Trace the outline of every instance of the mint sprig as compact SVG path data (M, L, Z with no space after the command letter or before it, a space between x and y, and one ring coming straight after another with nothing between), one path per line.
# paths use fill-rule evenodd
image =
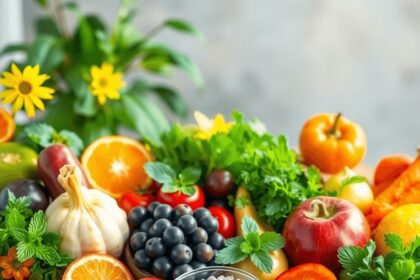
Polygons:
M201 176L201 169L196 167L188 167L183 169L178 175L172 167L164 163L160 162L148 162L145 166L146 173L152 178L159 183L162 184L162 191L168 193L180 192L186 195L190 196L195 194L195 189L194 185L197 183Z
M243 237L236 237L226 240L226 247L219 252L216 256L216 263L225 265L230 264L235 264L244 260L249 257L254 265L264 272L269 273L273 270L273 261L269 253L275 250L281 249L284 245L284 240L281 234L273 232L265 232L261 234L259 233L257 223L250 217L246 216L242 219L241 226L243 233Z

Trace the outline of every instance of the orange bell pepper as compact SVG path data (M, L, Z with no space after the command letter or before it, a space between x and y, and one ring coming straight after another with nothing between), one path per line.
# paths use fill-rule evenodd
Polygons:
M367 143L365 134L362 128L357 124L350 121L342 116L341 113L337 114L324 113L315 116L309 119L305 124L300 135L300 150L306 164L317 166L322 172L331 173L337 173L346 166L352 168L358 164L363 158L366 152Z

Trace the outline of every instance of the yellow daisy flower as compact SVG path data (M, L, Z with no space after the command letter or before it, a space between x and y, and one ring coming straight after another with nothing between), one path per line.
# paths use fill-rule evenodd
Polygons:
M198 130L195 135L196 138L204 140L210 139L212 136L218 133L227 133L230 129L232 127L232 123L227 123L224 118L222 114L217 114L214 119L210 119L206 116L200 112L196 111L195 110L194 116L198 125Z
M45 74L39 74L40 69L39 65L33 66L26 66L22 72L15 64L12 64L12 72L3 72L3 76L0 80L0 84L4 86L6 89L0 93L0 99L3 104L8 104L13 103L13 112L18 112L24 106L27 115L31 118L36 116L35 107L42 111L46 109L41 99L49 100L53 99L53 94L55 90L51 88L42 86L45 81L49 79L49 76Z
M102 63L101 67L95 66L91 66L91 75L92 79L90 84L92 95L97 97L98 101L101 105L105 105L107 98L117 100L120 98L120 93L117 91L124 86L124 82L122 79L122 72L114 72L113 65L106 63Z

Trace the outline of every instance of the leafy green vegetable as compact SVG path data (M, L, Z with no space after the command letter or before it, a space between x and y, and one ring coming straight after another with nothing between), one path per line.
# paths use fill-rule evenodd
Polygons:
M59 252L59 246L61 242L61 236L55 233L47 232L47 224L45 214L40 210L34 214L28 207L31 200L27 197L16 198L9 190L8 198L9 197L8 205L4 211L0 211L0 255L6 255L9 248L16 247L18 260L22 262L32 257L35 262L31 269L31 279L60 280L64 268L70 263L71 258Z
M38 152L43 149L53 144L63 144L68 146L78 157L83 150L84 146L83 142L78 135L73 132L67 130L63 130L58 133L52 126L42 123L36 123L38 124L27 125L23 130L18 136L18 141L23 143L33 148Z
M204 177L216 169L224 169L230 171L234 176L235 184L244 186L250 191L252 200L260 216L278 229L281 228L287 217L298 204L307 199L315 196L324 194L320 187L320 175L317 169L311 167L306 170L298 161L295 152L288 147L287 140L284 135L274 136L255 127L252 122L246 122L240 113L234 111L233 115L234 123L229 132L215 134L208 141L195 138L196 128L174 125L171 130L163 134L161 138L161 144L148 143L156 159L171 166L178 173L186 167L194 167L201 168Z
M174 170L168 165L160 162L150 162L145 165L145 169L148 175L162 185L162 191L168 193L173 193L179 191L187 195L193 195L196 191L194 187L195 183L200 179L201 173L201 169L193 167L188 167L184 169L180 172L178 176Z
M280 249L284 246L284 239L280 234L273 232L265 232L259 235L257 223L252 218L245 216L242 220L241 224L244 235L244 237L236 237L226 240L226 248L222 249L216 256L216 263L221 264L234 264L244 260L248 257L250 257L255 266L264 272L270 273L273 267L273 262L269 252Z
M371 239L364 248L353 246L349 246L343 247L338 250L338 256L340 262L346 270L351 279L368 279L401 280L420 279L420 236L418 236L409 244L405 247L400 236L391 233L385 234L385 242L392 251L385 256L373 256L376 246Z
M349 185L354 184L368 182L368 179L367 181L366 177L355 175L357 176L353 176L345 178L341 183L341 188L342 188Z

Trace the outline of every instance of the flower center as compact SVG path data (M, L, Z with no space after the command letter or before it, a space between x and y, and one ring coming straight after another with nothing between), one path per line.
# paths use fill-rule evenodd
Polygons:
M21 266L22 268L22 263L17 260L13 260L11 263L11 265L13 268L13 269L17 271L20 270Z
M32 89L32 88L31 84L25 81L24 81L19 84L19 90L22 94L26 94L25 95L30 93Z
M107 87L108 83L107 79L103 78L102 77L99 81L99 85L102 87Z

